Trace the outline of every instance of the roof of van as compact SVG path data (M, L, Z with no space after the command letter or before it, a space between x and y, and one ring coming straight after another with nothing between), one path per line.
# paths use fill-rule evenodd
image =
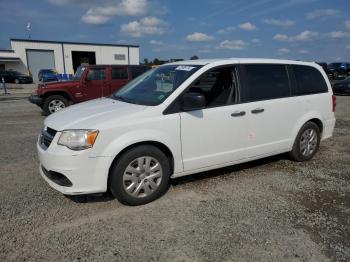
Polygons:
M310 65L314 65L317 63L313 62L306 62L294 60L273 59L259 58L223 58L219 59L207 59L189 60L174 62L168 64L179 65L205 65L213 63L221 63L219 62L226 63L260 63L291 64L299 64Z

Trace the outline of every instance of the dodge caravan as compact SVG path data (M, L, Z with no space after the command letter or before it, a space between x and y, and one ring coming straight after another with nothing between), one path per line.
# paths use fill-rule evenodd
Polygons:
M335 100L328 78L320 66L314 63L284 60L254 59L222 59L220 60L200 60L184 61L167 64L151 70L141 75L107 98L101 98L71 106L46 118L37 145L40 163L40 173L50 186L64 194L71 195L111 191L120 202L130 205L144 204L154 200L167 191L169 179L288 152L292 159L299 161L306 161L312 158L318 150L320 141L332 136L335 123Z

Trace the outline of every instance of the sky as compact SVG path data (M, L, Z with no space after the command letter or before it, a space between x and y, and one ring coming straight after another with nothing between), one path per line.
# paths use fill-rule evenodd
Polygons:
M188 59L194 55L203 58L250 57L269 58L283 58L310 61L350 61L350 0L186 0L40 0L0 0L0 10L2 10L0 18L0 48L10 49L10 38L28 38L27 23L31 25L31 39L44 40L121 44L136 44L140 46L140 59L164 59L177 58Z

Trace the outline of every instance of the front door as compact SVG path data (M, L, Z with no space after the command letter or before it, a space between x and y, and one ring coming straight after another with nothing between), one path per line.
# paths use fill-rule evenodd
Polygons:
M184 167L184 171L194 170L212 166L218 166L228 164L246 157L245 147L247 147L248 139L247 131L248 127L248 123L246 111L247 105L236 104L238 92L237 91L236 71L235 66L230 66L211 70L207 72L189 88L188 92L199 92L205 95L207 102L207 106L205 109L180 113L181 121L181 132L182 152Z
M106 96L110 94L108 82L107 77L106 68L89 68L87 74L86 78L84 82L84 93L86 100L89 100L97 98Z

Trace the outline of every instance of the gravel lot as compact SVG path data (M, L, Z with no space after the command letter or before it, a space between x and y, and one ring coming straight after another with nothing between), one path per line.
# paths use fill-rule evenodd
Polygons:
M123 206L109 195L87 196L68 198L50 188L39 175L35 143L43 121L39 108L22 99L0 101L0 238L0 261L37 261L41 260L62 261L84 261L99 260L112 261L255 261L350 261L350 97L338 97L337 122L333 138L323 142L319 152L314 159L306 163L292 162L283 155L174 180L168 193L160 199L144 206L132 207Z

